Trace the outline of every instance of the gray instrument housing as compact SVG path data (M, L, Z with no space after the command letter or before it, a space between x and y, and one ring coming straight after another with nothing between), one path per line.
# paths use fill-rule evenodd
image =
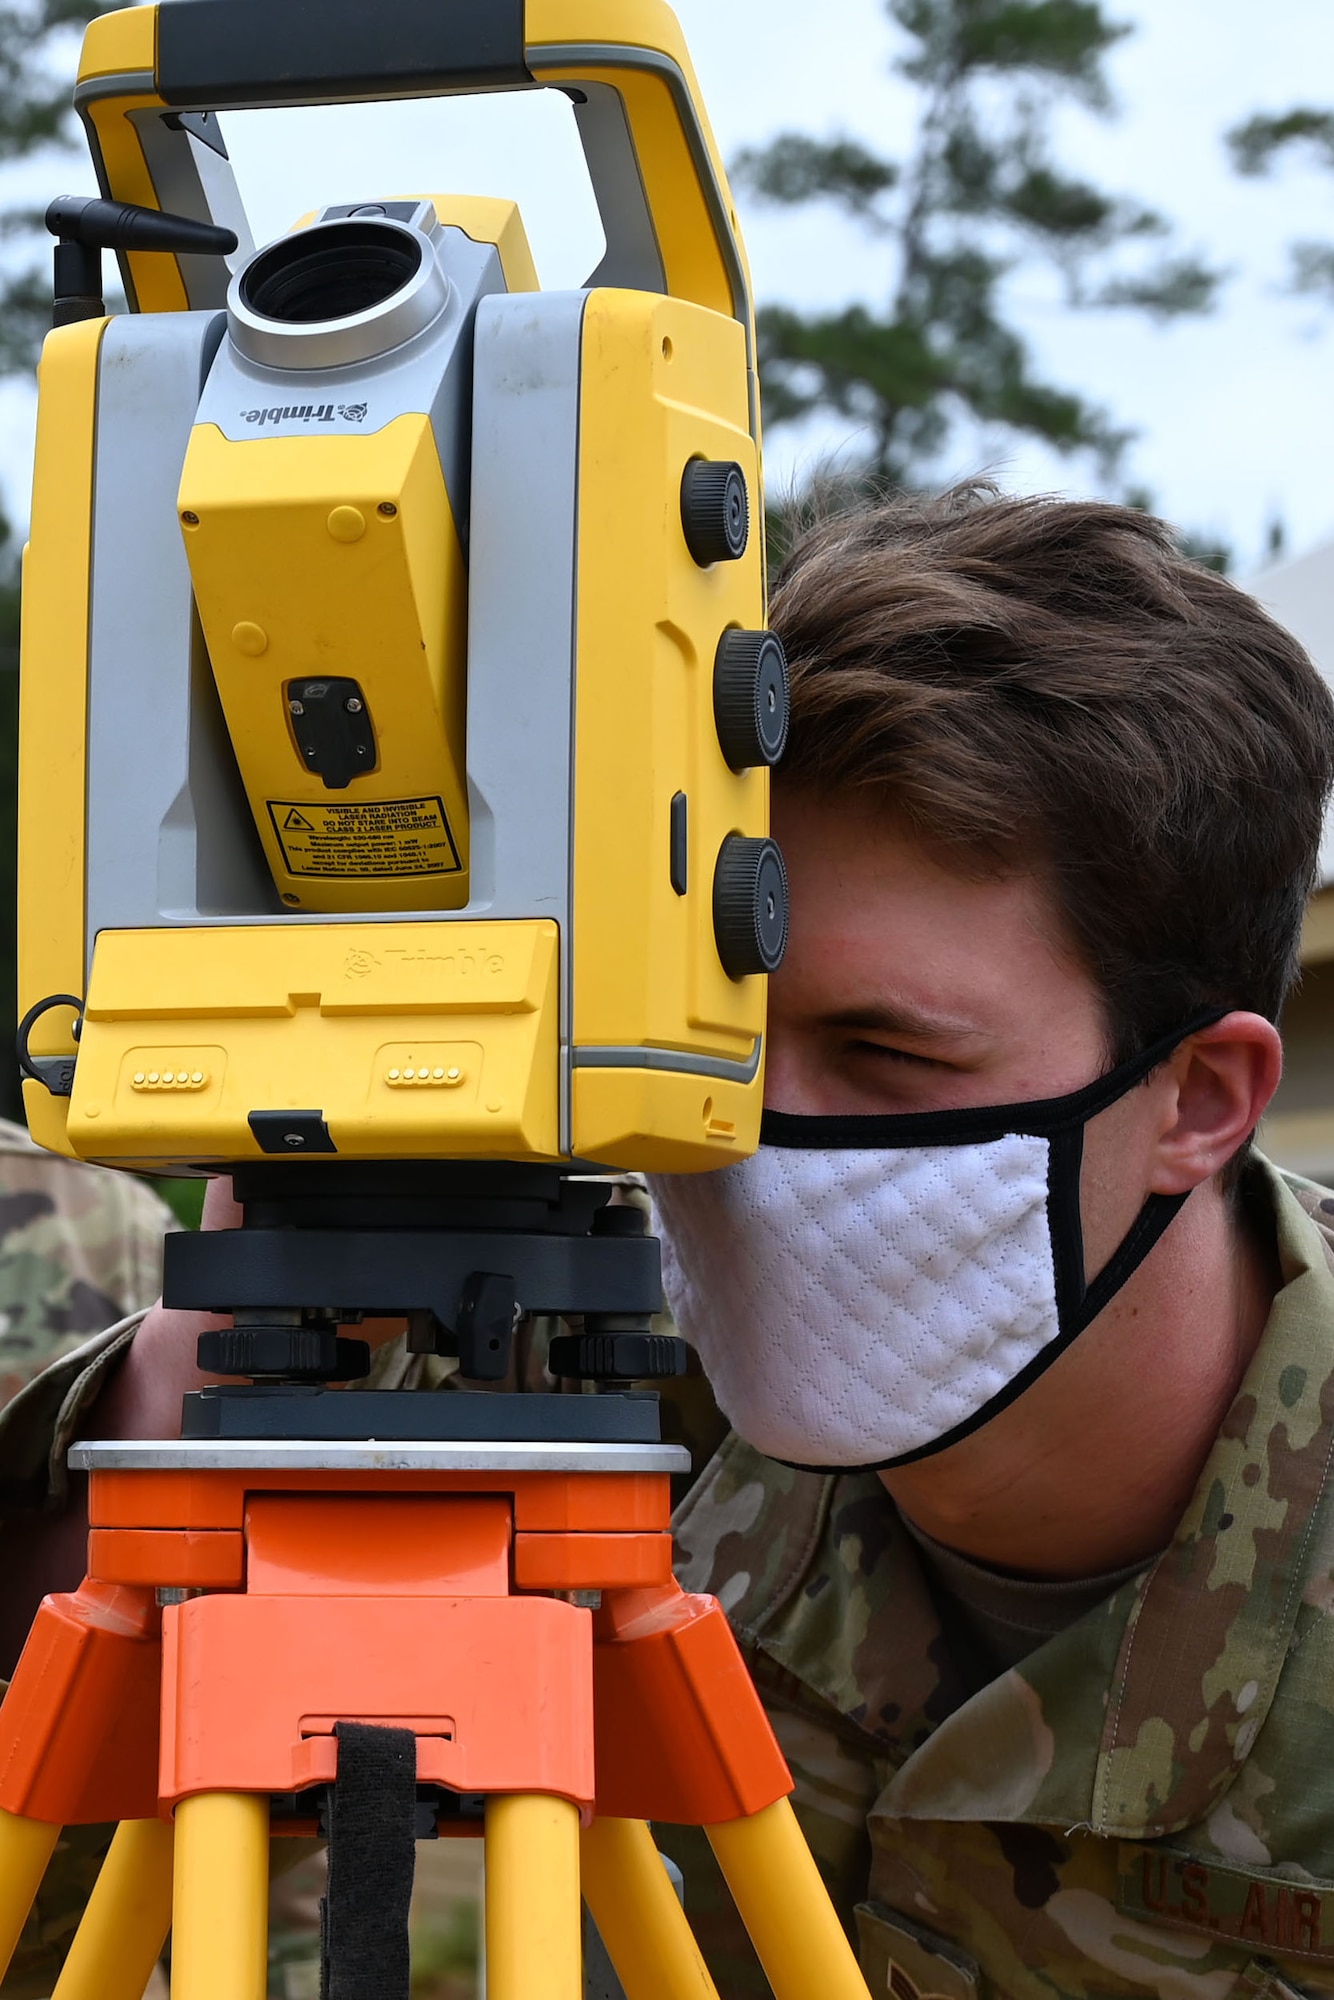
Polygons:
M507 294L495 249L435 225L431 239L451 284L448 304L432 326L380 359L311 374L261 368L238 352L220 312L115 317L105 331L98 362L88 677L86 952L103 929L546 918L560 927L563 1124L567 1122L570 1018L571 773L575 674L579 396L585 292ZM365 413L318 423L323 433L365 434L410 411L429 415L469 564L467 771L471 822L471 897L462 910L304 915L283 906L269 876L230 742L195 608L176 505L192 425L211 421L230 438L302 434L313 427L303 408L365 407ZM292 411L259 427L245 411Z

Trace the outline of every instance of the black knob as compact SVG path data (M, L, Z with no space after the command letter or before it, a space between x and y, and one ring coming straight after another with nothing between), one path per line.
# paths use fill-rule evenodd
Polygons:
M744 473L738 463L694 459L686 466L681 487L681 512L684 535L691 556L700 567L739 559L745 553L749 538L749 503Z
M733 629L723 633L715 658L713 690L716 730L725 759L733 771L776 764L782 756L787 740L790 710L788 662L781 642L772 632L751 632Z
M774 841L733 835L724 840L714 874L713 911L716 944L722 965L730 978L739 979L749 974L772 973L780 965L787 945L789 916L788 882L781 852Z
M665 1379L685 1374L687 1363L687 1344L678 1337L635 1328L628 1317L618 1325L611 1315L588 1316L596 1330L561 1336L551 1341L548 1354L548 1369L558 1378L608 1382Z
M600 1237L635 1238L647 1235L646 1218L642 1210L633 1203L609 1205L601 1209L593 1216L590 1234Z
M254 1378L263 1377L312 1382L361 1379L370 1371L370 1348L366 1342L338 1337L332 1329L312 1327L254 1326L216 1330L199 1335L197 1346L198 1367L206 1373Z

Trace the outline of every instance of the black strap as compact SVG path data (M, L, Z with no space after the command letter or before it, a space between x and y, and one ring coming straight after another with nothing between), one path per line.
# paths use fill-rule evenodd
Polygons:
M408 1921L415 1865L416 1743L412 1731L339 1721L334 1728L338 1743L337 1779L330 1792L327 1893L321 1904L321 2000L411 2000Z
M1077 1326L1080 1331L1096 1318L1148 1255L1184 1205L1193 1189L1173 1195L1152 1194L1148 1196L1125 1238L1098 1275L1088 1284L1078 1315Z

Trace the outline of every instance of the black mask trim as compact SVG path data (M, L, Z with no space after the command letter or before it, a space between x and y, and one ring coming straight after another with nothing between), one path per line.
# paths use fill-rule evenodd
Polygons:
M1071 1126L1081 1126L1149 1075L1190 1035L1216 1023L1230 1010L1211 1008L1188 1020L1186 1024L1150 1044L1144 1051L1075 1092L1053 1098L919 1113L807 1115L764 1110L759 1143L779 1147L827 1150L875 1149L915 1143L967 1144L1010 1135L1050 1137Z
M809 1116L765 1110L761 1124L760 1145L830 1151L891 1149L898 1146L974 1144L1012 1135L1042 1137L1049 1139L1047 1212L1053 1263L1058 1332L1006 1386L964 1422L918 1449L858 1469L794 1464L794 1469L826 1474L834 1470L880 1470L907 1465L935 1455L984 1426L1025 1391L1050 1366L1105 1307L1152 1250L1189 1196L1149 1194L1119 1246L1091 1282L1086 1279L1079 1195L1086 1123L1147 1077L1191 1035L1221 1020L1228 1009L1208 1009L1081 1090L1051 1099L914 1114Z

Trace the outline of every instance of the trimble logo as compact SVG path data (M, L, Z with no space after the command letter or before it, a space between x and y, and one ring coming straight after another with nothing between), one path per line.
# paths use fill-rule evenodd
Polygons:
M361 424L367 416L369 406L364 401L346 404L324 403L319 405L279 406L241 412L242 419L248 424L260 427L295 422L308 424L340 421Z

